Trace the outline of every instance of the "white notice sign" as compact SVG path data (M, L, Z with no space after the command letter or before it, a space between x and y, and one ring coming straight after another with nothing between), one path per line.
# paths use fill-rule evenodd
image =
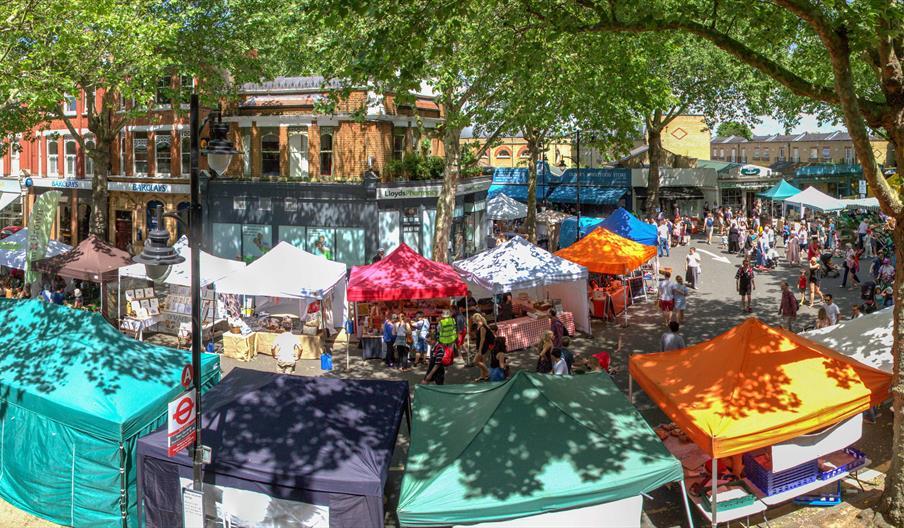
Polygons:
M184 528L204 528L203 501L203 493L189 488L183 488L183 524Z

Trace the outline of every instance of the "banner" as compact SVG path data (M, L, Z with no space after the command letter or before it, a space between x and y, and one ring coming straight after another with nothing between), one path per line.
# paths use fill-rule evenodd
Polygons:
M51 230L56 217L58 206L62 195L61 191L49 191L40 195L35 202L30 216L28 220L28 230L26 254L25 279L27 283L32 283L40 278L40 274L31 269L32 262L45 258Z

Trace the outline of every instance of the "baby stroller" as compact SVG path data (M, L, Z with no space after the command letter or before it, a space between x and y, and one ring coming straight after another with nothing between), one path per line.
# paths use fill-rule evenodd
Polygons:
M833 264L831 260L832 256L832 252L826 252L821 254L820 259L821 266L821 270L823 277L839 277L840 273L839 268Z

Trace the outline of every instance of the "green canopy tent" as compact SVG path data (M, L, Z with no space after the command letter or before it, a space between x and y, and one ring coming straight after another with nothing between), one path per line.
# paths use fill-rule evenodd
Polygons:
M782 216L784 216L784 204L783 200L797 194L801 191L791 184L782 179L780 180L769 189L758 194L757 196L768 199L773 203L777 201L783 202L782 205Z
M99 315L33 300L19 301L1 300L0 305L0 435L0 497L23 510L62 525L108 527L138 526L136 494L136 439L166 424L167 403L184 391L180 384L181 372L190 359L188 352L138 342L122 335ZM219 381L219 357L205 353L202 359L202 382L209 387Z
M641 495L670 482L683 482L682 467L607 375L555 376L520 372L506 382L476 385L418 386L415 391L411 443L398 506L398 518L402 526L431 526L468 525L520 519L552 525L587 525L580 515L595 515L594 525L639 525ZM624 514L622 501L635 501L634 519L615 521L614 517L600 517L599 505L619 504L605 515Z

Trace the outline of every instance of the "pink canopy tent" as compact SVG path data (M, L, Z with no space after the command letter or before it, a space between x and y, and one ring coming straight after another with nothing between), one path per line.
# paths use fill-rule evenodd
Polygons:
M403 242L398 248L378 262L370 265L353 267L348 284L347 299L354 302L375 301L388 301L463 296L467 295L467 287L452 266L430 260L418 254Z

